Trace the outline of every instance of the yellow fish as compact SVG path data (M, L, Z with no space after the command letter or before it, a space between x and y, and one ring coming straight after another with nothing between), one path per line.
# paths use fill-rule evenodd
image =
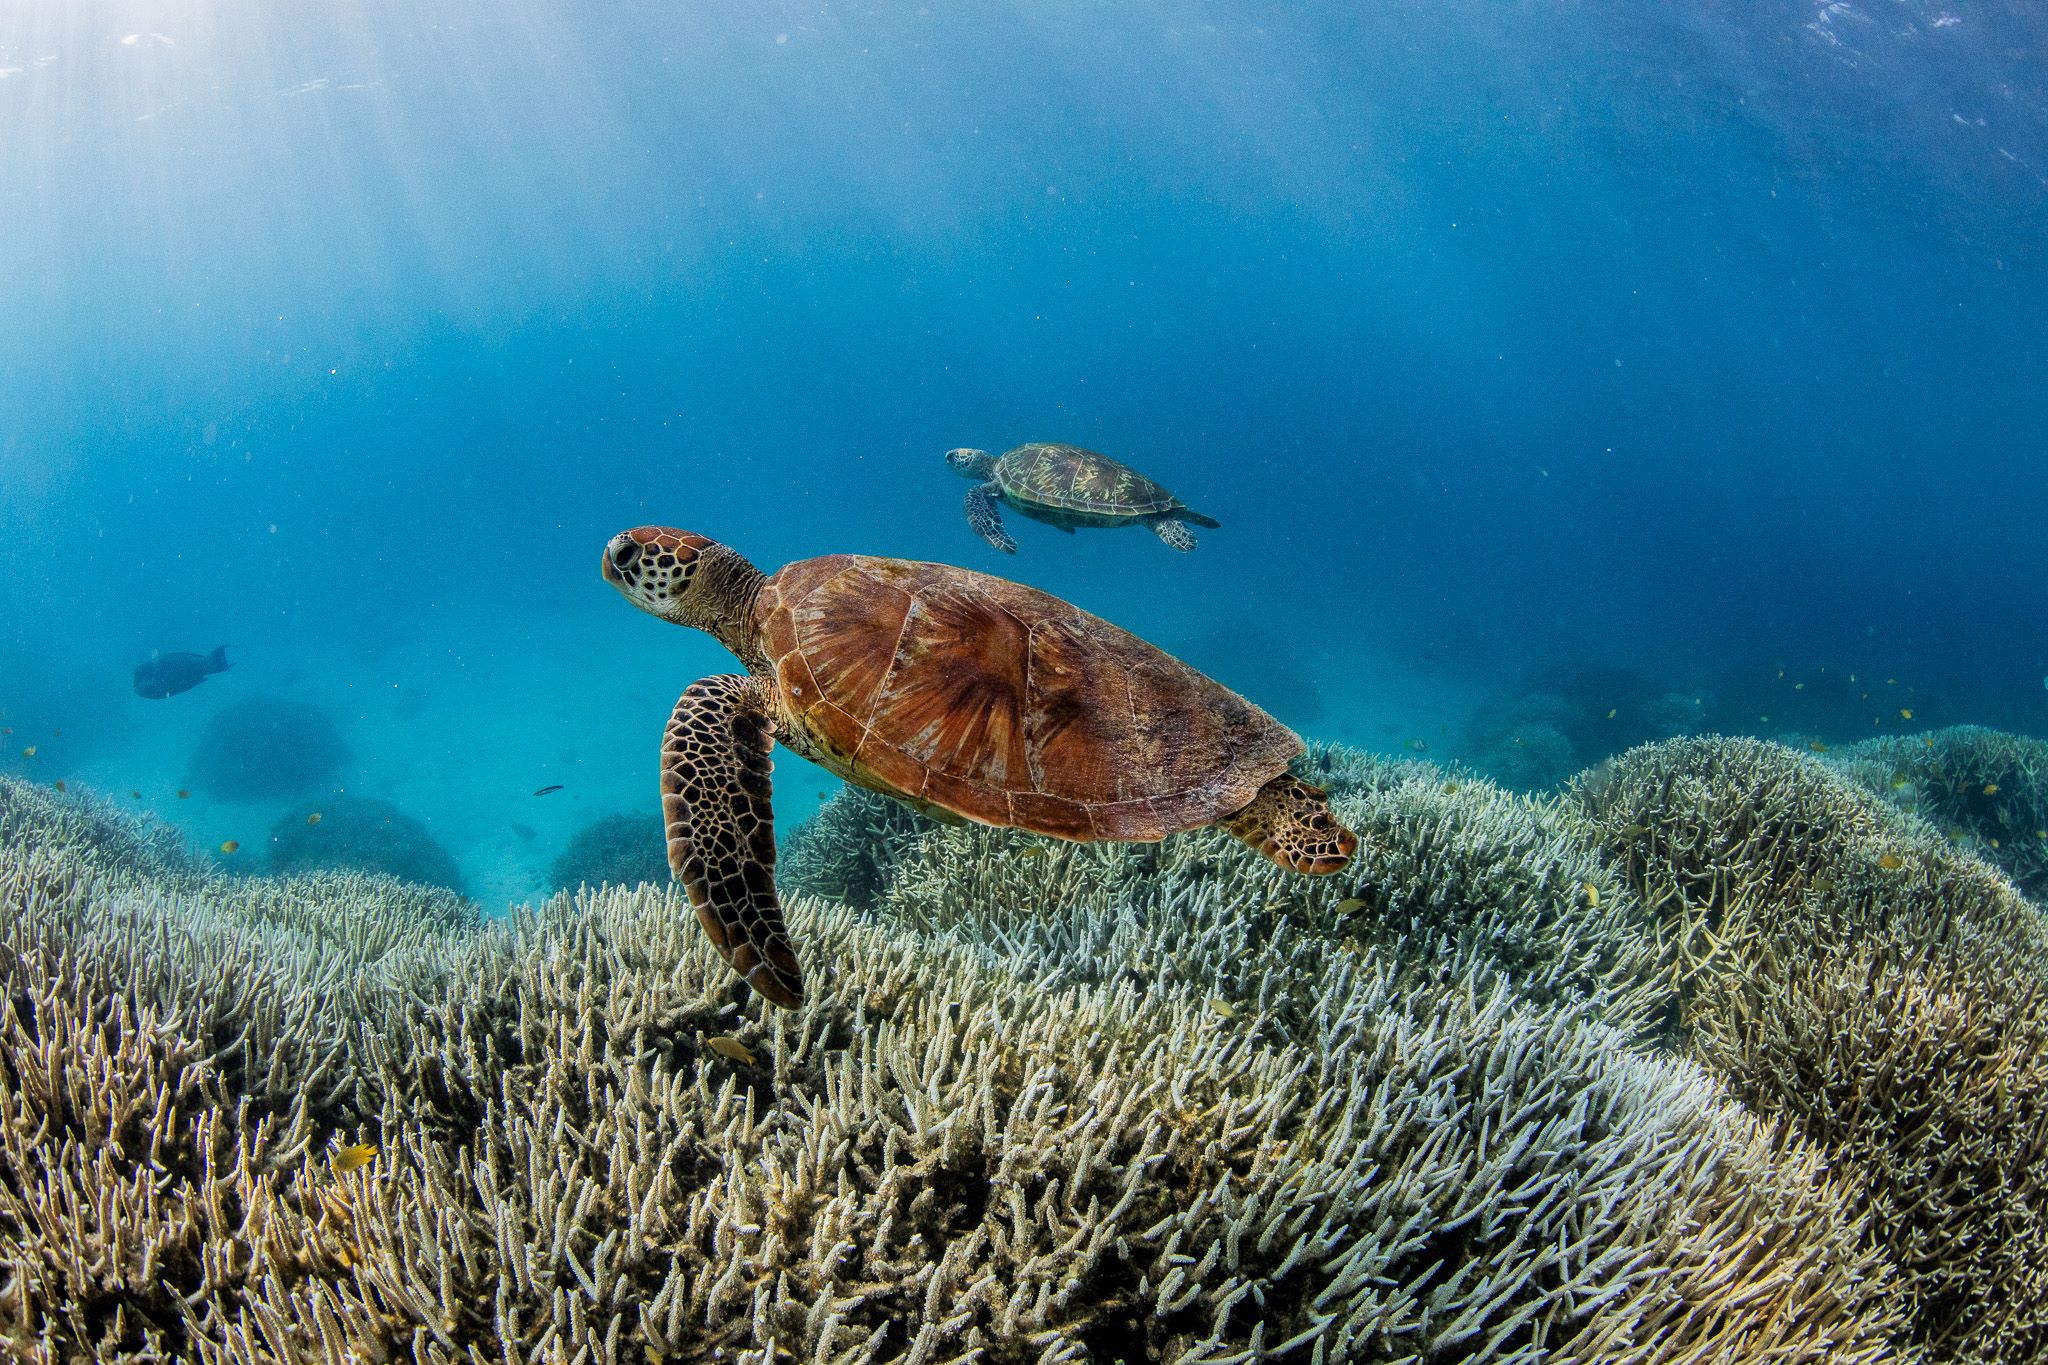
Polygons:
M31 745L24 748L22 752L24 758L33 758L37 752L37 746Z
M1898 777L1893 779L1890 785L1892 790L1896 791L1904 788L1909 784L1907 779L1903 777Z
M309 814L306 818L306 824L310 826L317 825L320 823L323 817L321 812L316 811Z
M1212 997L1207 1002L1208 1008L1220 1017L1227 1020L1234 1020L1237 1016L1237 1010L1224 999Z
M1813 741L1809 743L1809 748L1813 751L1819 753L1824 753L1828 751L1828 747L1825 743L1818 741Z
M705 1046L724 1058L749 1067L755 1063L755 1054L737 1039L726 1035L717 1035L705 1038Z
M1983 794L1987 796L1992 796L1997 794L2000 790L1999 784L1994 782L1985 784L1983 788Z
M1914 714L1911 708L1900 708L1899 715L1904 719L1911 720Z
M238 851L240 845L238 841L231 839L223 842L220 846L220 851L224 854L232 854Z
M1898 854L1887 852L1878 858L1878 866L1885 870L1898 870L1904 866L1904 861Z
M347 1174L370 1164L378 1150L375 1144L364 1143L344 1146L335 1151L330 1160L331 1169L338 1174Z
M1353 897L1341 900L1334 906L1334 912L1341 916L1355 914L1368 908L1368 902L1360 898Z
M1616 718L1618 713L1618 708L1611 708L1607 714L1607 718L1611 720Z
M1599 891L1593 883L1585 881L1582 885L1584 895L1589 908L1597 908L1600 903Z
M1805 682L1795 683L1795 690L1803 690L1806 686Z

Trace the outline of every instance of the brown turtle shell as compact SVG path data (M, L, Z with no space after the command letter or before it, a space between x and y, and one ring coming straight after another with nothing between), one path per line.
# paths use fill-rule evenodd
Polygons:
M1097 516L1136 518L1164 513L1183 506L1173 494L1149 478L1110 457L1079 447L1050 442L1022 445L1006 453L995 465L995 479L1010 498L1048 508Z
M939 564L842 554L791 563L767 579L756 602L755 623L788 719L804 733L786 737L800 750L855 780L986 823L1072 839L1154 840L1238 812L1305 748L1295 733L1230 690L1147 642L1053 596L1007 580Z

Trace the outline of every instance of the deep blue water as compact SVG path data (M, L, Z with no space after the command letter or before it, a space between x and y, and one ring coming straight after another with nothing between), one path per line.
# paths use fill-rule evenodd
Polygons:
M1024 578L1183 652L1311 734L1483 764L1540 692L1579 760L1613 746L1685 726L1842 739L1965 720L2048 735L2048 17L2021 3L892 5L450 3L81 5L33 0L0 10L0 698L9 725L0 770L139 791L209 844L275 815L170 796L203 722L238 698L282 694L325 707L351 742L353 790L389 795L442 832L478 886L523 885L581 817L643 802L665 709L684 682L728 665L715 644L631 612L595 574L608 535L653 520L723 538L764 565L840 549L939 559ZM1125 458L1226 524L1181 557L1142 532L1062 534L1012 516L1015 560L971 537L945 449L1070 440ZM228 641L236 669L168 702L134 697L128 672L152 650L206 650ZM830 784L791 760L778 770L786 820Z

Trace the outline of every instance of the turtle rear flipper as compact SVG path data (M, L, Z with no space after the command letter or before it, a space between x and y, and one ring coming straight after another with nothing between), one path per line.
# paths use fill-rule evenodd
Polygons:
M972 530L1000 552L1014 554L1017 548L1016 543L1003 528L998 507L999 486L992 481L971 489L966 496L966 513Z
M1357 847L1357 837L1332 815L1324 791L1285 772L1268 781L1249 804L1219 823L1223 829L1282 866L1307 875L1328 875L1344 867Z
M1169 546L1182 552L1191 551L1196 547L1196 538L1180 518L1168 516L1153 518L1150 524L1160 539Z
M1184 506L1175 509L1175 515L1182 520L1209 529L1219 529L1222 524L1215 519L1194 511Z
M775 844L771 800L773 729L763 684L749 675L723 675L702 679L686 689L672 713L662 747L662 801L670 868L688 895L706 933L728 963L769 1001L788 1008L802 1004L802 971L788 936L774 881Z

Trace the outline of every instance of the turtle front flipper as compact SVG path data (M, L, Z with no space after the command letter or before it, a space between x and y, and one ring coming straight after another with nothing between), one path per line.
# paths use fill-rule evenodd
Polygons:
M787 933L774 882L775 842L771 803L773 729L763 683L748 675L720 675L694 682L679 699L665 732L662 753L662 801L668 857L673 876L682 884L706 933L728 963L769 1001L787 1008L802 1003L802 971Z
M1284 772L1266 783L1249 805L1219 822L1220 827L1283 867L1308 875L1328 875L1344 867L1357 847L1357 836L1332 815L1325 791Z
M992 481L971 489L966 498L966 513L972 530L1000 552L1014 554L1017 548L1016 543L1003 528L998 507L999 487Z

